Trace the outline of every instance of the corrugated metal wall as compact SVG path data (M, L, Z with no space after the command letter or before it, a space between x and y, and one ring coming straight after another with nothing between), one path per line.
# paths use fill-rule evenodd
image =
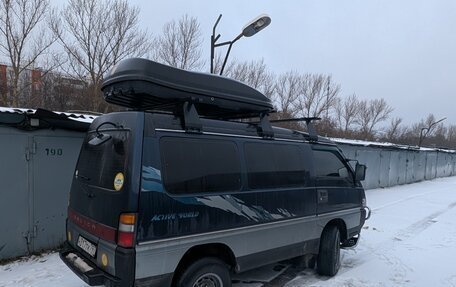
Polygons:
M381 188L433 179L439 177L444 177L456 175L456 153L452 152L426 149L427 150L407 149L403 147L383 146L367 146L343 143L337 143L347 158L354 159L367 166L366 178L362 185L367 189Z
M82 142L85 133L56 129L45 129L33 131L25 131L14 128L0 126L0 133L0 259L10 258L45 249L54 248L60 245L65 239L65 222L69 190L75 166Z

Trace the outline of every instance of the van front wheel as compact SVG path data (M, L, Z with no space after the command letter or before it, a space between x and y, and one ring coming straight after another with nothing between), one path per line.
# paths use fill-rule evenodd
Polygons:
M334 276L338 271L340 267L340 232L337 226L328 226L324 230L320 240L320 245L319 252L317 260L317 271L320 275L329 276Z
M193 263L183 272L178 281L177 286L182 287L231 287L231 280L229 271L225 263L216 258L209 257L207 258L200 259Z

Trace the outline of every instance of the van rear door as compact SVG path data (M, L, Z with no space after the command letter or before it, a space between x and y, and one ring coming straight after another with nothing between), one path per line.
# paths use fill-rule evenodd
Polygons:
M86 246L97 245L100 239L115 244L118 236L117 231L119 224L119 218L121 214L137 212L140 183L140 177L144 115L140 112L124 112L105 115L98 118L92 124L83 144L74 174L71 190L68 214L69 224L75 225L79 231L78 236L82 235L83 239L75 238L68 241L75 247L80 247L84 245L84 239L87 239ZM91 258L94 262L97 256L91 253L89 248L82 248Z

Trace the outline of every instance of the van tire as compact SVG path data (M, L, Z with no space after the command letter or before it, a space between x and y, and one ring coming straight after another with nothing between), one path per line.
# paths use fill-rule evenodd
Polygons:
M322 234L320 241L320 245L319 252L317 260L317 270L318 274L326 276L332 276L336 275L340 267L340 232L337 226L332 225L325 228Z
M215 287L231 287L231 282L230 273L226 264L222 261L216 258L212 257L208 257L197 260L186 268L179 278L177 282L177 287L195 287L198 281L203 282L205 280L208 282L213 282ZM200 286L205 286L204 284Z

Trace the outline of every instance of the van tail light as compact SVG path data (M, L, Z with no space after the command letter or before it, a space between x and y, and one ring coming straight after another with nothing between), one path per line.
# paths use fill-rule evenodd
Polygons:
M122 247L129 248L134 247L135 239L135 234L136 214L134 213L124 213L120 215L119 222L118 233L117 244Z

